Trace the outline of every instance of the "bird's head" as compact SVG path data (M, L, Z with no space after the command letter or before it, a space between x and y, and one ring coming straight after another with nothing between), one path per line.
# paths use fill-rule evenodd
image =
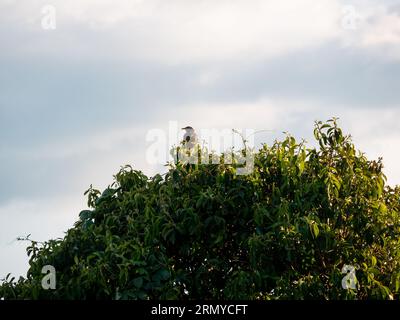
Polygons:
M187 130L187 131L191 130L195 130L190 126L185 126L187 127L182 128L182 130Z

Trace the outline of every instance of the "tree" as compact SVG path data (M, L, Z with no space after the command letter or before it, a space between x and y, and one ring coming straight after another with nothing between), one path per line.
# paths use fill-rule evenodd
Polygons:
M264 145L255 155L254 171L249 175L236 175L236 166L223 164L205 165L178 164L171 167L165 176L157 175L150 178L129 166L122 168L111 185L101 193L91 187L86 193L90 210L81 211L78 222L66 233L65 238L39 244L33 241L27 249L30 265L27 277L15 281L8 276L0 287L0 297L7 299L265 299L399 299L400 275L400 190L385 185L386 178L382 171L382 161L369 161L364 154L357 152L349 136L343 135L334 118L325 123L316 122L314 134L320 148L307 148L304 142L299 143L290 135L270 146ZM57 273L57 285L55 290L44 290L40 284L44 275L40 272L45 264L54 266ZM354 267L356 280L355 289L344 289L342 268L347 265Z

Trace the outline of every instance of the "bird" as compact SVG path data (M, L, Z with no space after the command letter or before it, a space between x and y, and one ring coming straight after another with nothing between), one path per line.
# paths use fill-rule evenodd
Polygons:
M191 126L187 126L181 129L186 131L185 132L183 136L183 140L182 143L185 148L189 149L189 150L194 148L198 141L196 132L195 131Z

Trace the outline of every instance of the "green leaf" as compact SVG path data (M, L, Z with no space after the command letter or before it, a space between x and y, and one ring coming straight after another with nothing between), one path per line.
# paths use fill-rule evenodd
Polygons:
M384 203L380 203L379 207L379 211L384 214L385 213L388 211L387 207Z
M300 161L298 164L299 171L299 175L301 175L304 171L305 167L305 163L304 161Z
M157 271L153 277L153 280L156 281L164 281L168 279L169 279L170 275L169 271L165 269L161 269Z
M133 285L137 288L139 289L140 288L143 286L143 279L142 277L138 277L133 280Z
M312 225L312 229L314 237L317 238L319 234L319 230L318 225L314 222Z
M373 267L377 264L377 260L375 256L371 256L371 262Z
M84 221L84 220L91 219L92 215L92 211L88 210L84 210L80 212L79 215L80 219Z

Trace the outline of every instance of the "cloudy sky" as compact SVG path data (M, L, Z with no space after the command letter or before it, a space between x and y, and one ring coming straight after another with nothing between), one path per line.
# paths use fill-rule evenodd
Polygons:
M62 236L74 223L85 204L83 193L91 184L99 188L106 188L121 165L130 164L150 175L164 168L160 165L152 165L146 160L147 132L156 128L168 131L169 121L175 121L180 126L191 125L196 128L250 128L256 130L272 130L258 137L260 141L270 142L286 131L312 142L312 128L314 120L324 120L337 115L345 131L352 134L358 148L372 158L383 156L389 184L400 184L399 148L400 131L400 1L376 0L351 1L331 0L121 0L117 1L105 0L0 0L0 279L10 271L15 275L25 274L28 266L25 251L26 243L14 241L16 237L31 234L31 238L41 241Z

